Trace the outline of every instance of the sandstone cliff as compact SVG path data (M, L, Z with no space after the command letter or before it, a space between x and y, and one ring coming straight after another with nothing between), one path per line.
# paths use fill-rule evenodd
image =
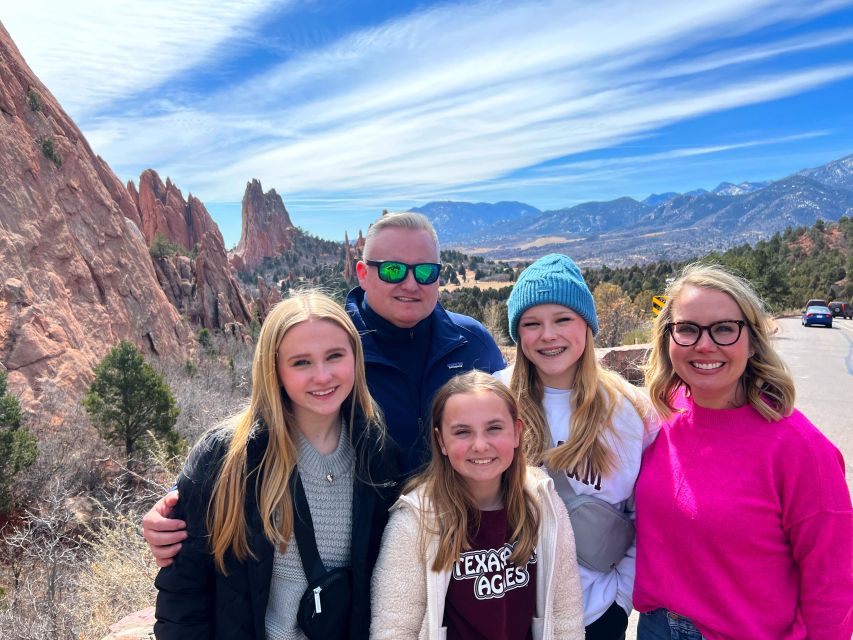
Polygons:
M140 175L138 192L132 181L128 182L127 188L139 212L139 226L149 246L158 233L171 242L176 244L189 251L200 242L204 233L211 233L223 244L222 236L216 224L201 201L190 194L185 202L180 190L167 178L165 185L154 169L147 169Z
M179 312L194 324L213 329L218 329L233 335L246 335L252 316L250 308L232 274L221 236L208 232L203 235L197 246L197 253L194 258L182 255L152 257L157 278L166 295Z
M251 271L261 264L264 258L275 257L292 246L293 237L298 231L292 224L287 211L281 198L274 189L264 193L260 182L256 179L248 183L242 202L242 227L241 238L237 246L230 256L231 265L238 271Z
M238 284L232 274L222 236L216 224L201 201L190 194L185 202L180 190L167 178L165 185L155 170L148 169L140 175L138 192L132 181L128 183L127 189L137 209L137 223L147 243L151 244L157 234L195 256L179 255L160 255L152 258L158 282L176 309L193 324L234 334L247 334L252 315Z
M271 288L267 286L266 282L263 277L258 276L257 280L258 294L258 298L255 302L258 316L258 320L263 321L266 317L270 309L276 304L282 300L280 290L277 285Z
M193 335L159 287L141 228L142 222L134 202L124 186L100 158L95 155L82 134L44 85L32 73L4 28L0 24L0 361L9 371L10 388L28 409L35 409L44 393L77 398L91 379L92 368L119 339L131 339L146 351L183 360Z

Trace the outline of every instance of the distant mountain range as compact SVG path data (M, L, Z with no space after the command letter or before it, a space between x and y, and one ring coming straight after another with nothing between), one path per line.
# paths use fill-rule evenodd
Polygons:
M423 213L432 221L445 248L456 248L494 258L534 258L548 251L566 252L588 266L606 263L612 265L667 259L682 259L767 238L789 226L812 226L817 219L832 221L853 214L853 154L819 167L804 170L776 181L731 183L723 182L711 191L700 189L681 194L673 192L652 195L640 202L628 196L605 202L589 202L557 210L543 211L521 202L475 203L446 201L429 203L413 210Z

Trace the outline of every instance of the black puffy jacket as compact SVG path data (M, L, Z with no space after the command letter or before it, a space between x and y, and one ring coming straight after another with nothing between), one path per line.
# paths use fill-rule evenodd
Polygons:
M230 441L231 432L225 429L211 431L194 450L178 481L180 499L171 517L186 520L189 535L171 566L160 570L155 582L157 589L155 635L158 640L232 640L265 639L265 613L270 591L274 549L265 536L256 500L257 469L269 440L266 427L257 426L248 443L248 467L250 471L245 504L249 546L253 556L241 563L230 552L225 559L228 576L216 570L209 547L206 514L214 483ZM395 445L387 437L381 446L374 430L366 429L362 421L357 420L352 432L356 464L353 504L351 560L353 583L353 595L350 639L368 639L370 619L370 580L388 515L388 509L399 494Z

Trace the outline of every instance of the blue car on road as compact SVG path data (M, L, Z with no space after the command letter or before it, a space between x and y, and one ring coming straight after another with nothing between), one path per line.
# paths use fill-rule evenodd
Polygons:
M832 328L832 318L833 318L831 310L825 306L808 306L802 316L802 325L804 326L823 325Z

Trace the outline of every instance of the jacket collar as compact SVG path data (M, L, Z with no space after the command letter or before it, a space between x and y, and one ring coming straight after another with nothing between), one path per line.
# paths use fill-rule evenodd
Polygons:
M378 335L384 341L394 343L399 342L404 343L416 339L429 339L433 314L422 320L410 328L401 328L388 321L373 310L370 306L366 295L363 291L359 308L365 325L369 326L374 335Z
M425 484L421 483L408 493L402 494L392 506L391 510L402 508L411 508L421 512L427 512L430 508L430 500L426 493ZM553 480L541 469L537 467L528 466L525 476L525 488L531 495L536 496L540 494L545 495L553 484Z
M438 303L429 317L421 323L427 323L433 352L430 359L430 364L450 351L461 345L466 344L467 340L460 331L459 327L445 309ZM361 336L365 357L368 360L394 366L381 352L376 343L373 334L376 328L372 326L368 327L363 311L363 306L365 302L365 291L360 287L355 287L348 293L345 306ZM386 325L394 326L383 319ZM382 319L377 315L370 311L373 316ZM422 326L420 322L416 327Z

